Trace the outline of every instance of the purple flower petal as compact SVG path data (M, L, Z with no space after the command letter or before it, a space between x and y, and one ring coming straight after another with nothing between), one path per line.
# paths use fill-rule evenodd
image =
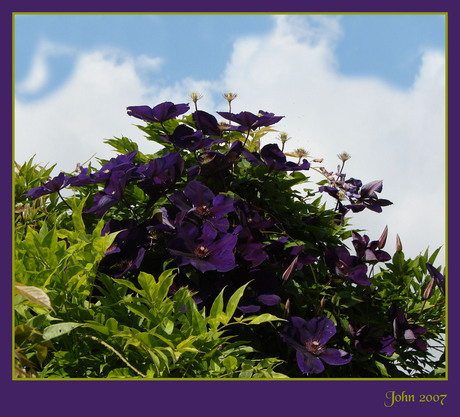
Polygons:
M171 102L164 102L152 108L148 106L144 105L138 106L133 106L127 107L127 111L128 115L138 118L151 123L161 123L168 120L175 118L180 115L187 112L189 109L189 104L178 104L176 105Z
M328 364L333 365L342 365L346 364L350 362L352 358L351 354L340 349L326 348L321 354L321 359Z
M260 311L261 306L259 305L249 305L245 306L239 305L238 306L237 308L245 314L254 313Z
M321 360L317 357L306 351L297 350L296 355L297 361L299 368L303 373L308 374L318 374L324 371L324 366Z
M28 191L26 195L32 198L32 199L36 199L42 196L50 194L58 191L68 185L70 178L66 176L61 172L60 174L49 181L42 186L36 187Z
M442 294L445 295L445 277L440 273L438 269L434 268L431 264L427 262L426 265L428 271L431 277L434 279Z
M281 302L281 298L277 295L273 294L262 294L257 297L257 300L262 304L269 306L277 305Z
M333 321L325 316L321 316L323 317L318 317L311 320L306 324L307 331L310 335L309 339L313 338L322 345L326 344L330 339L336 332L336 329L334 325Z

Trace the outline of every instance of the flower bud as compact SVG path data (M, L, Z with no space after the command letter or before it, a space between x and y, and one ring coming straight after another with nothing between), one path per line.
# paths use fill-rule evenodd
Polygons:
M402 245L399 235L397 233L396 238L396 250L397 252L401 252L403 248Z
M319 315L317 316L321 316L323 314L325 305L325 300L326 302L325 296L323 296L320 302L320 304L318 308L317 314Z
M435 282L434 278L431 278L430 282L429 283L424 292L424 296L423 294L424 299L429 299L432 293L434 284Z
M296 267L298 262L299 256L297 255L283 274L282 278L283 284L289 279L295 270Z
M284 309L286 315L287 317L290 313L290 299L288 298L285 304Z
M377 247L380 249L381 249L385 246L387 238L388 232L388 226L385 226L385 228L380 237L378 243Z

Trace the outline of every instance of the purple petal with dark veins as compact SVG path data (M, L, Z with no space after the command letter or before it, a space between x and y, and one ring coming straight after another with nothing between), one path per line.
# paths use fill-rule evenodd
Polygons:
M308 374L318 374L324 371L324 366L321 360L317 357L310 353L306 351L300 350L296 350L296 357L299 368L303 373Z
M311 335L309 339L313 338L317 341L322 345L325 345L329 340L336 332L336 329L334 325L333 321L325 316L320 317L316 317L309 321L306 325L307 332Z

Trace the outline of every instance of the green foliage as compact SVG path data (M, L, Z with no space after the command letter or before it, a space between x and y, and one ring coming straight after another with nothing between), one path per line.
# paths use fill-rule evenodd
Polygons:
M427 297L431 279L426 263L435 264L439 249L408 260L400 249L387 261L368 265L369 285L361 285L333 271L327 261L327 253L338 247L353 248L352 233L347 218L328 208L317 190L318 185L325 186L331 183L329 177L316 183L303 172L275 170L265 164L253 164L241 156L231 162L228 175L207 175L204 152L180 150L185 167L180 176L154 200L134 181L126 183L121 203L111 207L100 217L86 211L92 206L94 195L104 189L105 183L92 183L73 188L72 196L62 199L58 192L31 200L24 194L49 180L52 169L35 166L32 159L22 166L16 166L15 191L14 280L19 285L14 296L15 376L42 378L395 378L445 378L445 297L436 284ZM105 272L100 265L116 247L116 238L125 228L109 234L104 231L109 221L130 219L140 224L159 225L173 193L183 190L190 181L187 173L199 164L201 169L194 178L214 192L244 203L264 219L270 219L273 223L258 234L257 240L270 254L263 264L263 272L279 279L279 303L262 303L251 313L242 313L243 300L254 299L255 283L243 267L243 278L226 271L201 272L189 264L181 264L168 250L168 236L154 228L149 229L150 246L143 242L147 260L140 266L119 274ZM292 316L308 320L325 315L333 321L336 331L327 346L351 353L353 361L342 366L326 366L323 373L306 375L299 370L295 349L290 349L280 336ZM370 329L369 340L374 342L395 331L387 313L395 304L404 312L408 325L425 327L423 338L430 346L426 352L399 339L390 357L374 344L359 344L354 331L366 326ZM135 162L140 165L179 151L175 145L164 139L182 123L195 129L194 118L190 116L139 126L148 139L161 147L155 154L147 155L137 152ZM252 152L260 152L261 142L275 129L265 126L249 132L223 131L212 151L225 154L238 139ZM137 144L125 137L106 140L120 155L139 150ZM300 248L292 258L279 260L273 248L283 240L283 256ZM237 233L238 215L229 214L230 233ZM199 301L201 286L210 284L212 295ZM302 254L314 258L296 267ZM99 171L89 165L89 174ZM220 284L228 276L234 279ZM186 277L186 284L177 279Z
M151 275L142 272L138 278L139 287L128 280L99 275L100 282L104 284L102 296L92 297L98 263L117 234L101 236L102 219L91 235L86 234L81 214L85 199L77 203L71 200L73 230L49 229L45 221L38 232L29 226L23 240L16 234L15 280L19 283L42 288L50 298L54 313L20 295L15 295L15 373L17 377L64 378L207 378L212 377L241 378L275 378L284 376L273 370L281 362L275 358L257 359L252 348L241 341L234 342L226 332L244 290L244 286L233 294L225 309L221 297L215 300L209 316L199 310L186 287L178 290L172 298L167 295L175 274L175 269L166 270L156 279ZM249 325L280 320L274 317L248 317L230 324Z

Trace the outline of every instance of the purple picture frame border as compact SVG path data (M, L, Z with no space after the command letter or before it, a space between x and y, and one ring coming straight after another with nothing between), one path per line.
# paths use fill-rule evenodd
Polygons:
M1 388L2 398L0 409L3 415L67 416L123 416L140 415L155 416L163 414L172 417L184 415L197 416L284 416L288 414L304 415L319 414L329 416L363 414L405 416L414 412L419 417L440 413L444 416L456 416L458 399L459 367L458 355L450 354L448 365L448 380L435 381L365 380L329 381L316 380L294 381L89 381L13 381L11 377L12 369L11 325L12 227L12 86L12 31L13 13L76 12L114 12L131 13L136 12L245 13L320 12L337 13L431 13L448 12L448 79L449 142L448 146L449 188L454 189L455 167L454 159L459 149L459 124L455 116L458 112L459 81L456 74L460 74L458 44L460 23L459 14L460 5L453 1L420 1L392 0L382 2L333 0L311 4L304 1L237 1L219 3L207 0L194 3L180 0L171 5L142 0L132 3L117 1L81 1L75 4L59 1L35 2L24 0L20 2L11 1L1 4L2 52L5 58L1 71L2 105L1 115L4 128L3 151L0 157L1 182L5 185L5 200L1 207L2 234L0 240L4 287L0 304L3 340L1 344ZM458 266L451 261L449 268L448 292L450 296L448 352L456 352L459 342L455 319L459 313L459 305L452 296L459 291ZM414 395L415 402L400 402L391 407L385 407L385 394L392 391ZM459 222L453 215L449 220L449 253L454 253L458 247L455 237ZM418 401L421 394L425 395L448 394L444 405ZM454 192L448 196L449 211L453 212L458 198ZM429 157L426 161L420 161L420 169L429 171Z

